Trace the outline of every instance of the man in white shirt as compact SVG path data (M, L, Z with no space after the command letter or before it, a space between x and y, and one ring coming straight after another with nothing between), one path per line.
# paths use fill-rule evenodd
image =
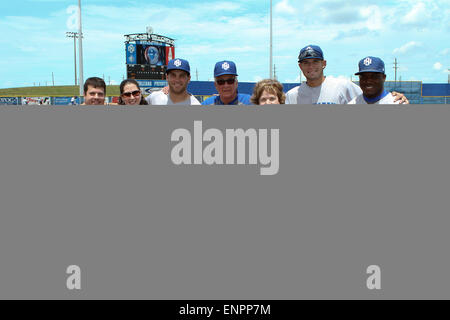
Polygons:
M324 75L324 70L328 62L324 59L323 50L318 46L312 44L301 49L298 60L300 68L307 80L306 83L296 87L287 92L286 97L286 104L347 104L354 98L362 93L362 90L355 84L349 80L336 78ZM396 100L401 100L405 103L409 103L403 94L394 93Z
M394 100L394 98L391 93L387 92L384 88L384 83L386 79L385 68L385 63L379 58L370 56L363 59L359 62L359 72L354 75L359 75L360 83L360 88L362 89L362 93L350 101L349 104L397 104L400 102Z
M145 100L151 105L200 105L200 103L194 96L187 92L187 87L191 79L190 72L190 66L188 61L183 59L173 59L169 61L166 72L169 91L167 95L162 91L152 92Z

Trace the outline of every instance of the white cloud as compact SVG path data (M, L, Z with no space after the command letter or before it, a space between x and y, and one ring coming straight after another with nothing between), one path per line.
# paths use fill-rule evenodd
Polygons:
M275 10L277 13L296 14L297 10L292 6L290 5L289 0L282 0L282 1L276 4L275 6Z
M295 80L291 79L287 79L283 81L286 83L299 83L300 81L300 75L298 75L297 78L293 79Z
M254 82L258 82L264 79L263 77L259 76L255 76L253 79Z
M38 52L38 48L36 46L32 46L18 45L18 47L22 52L29 53Z
M394 49L393 53L396 54L398 53L403 54L408 52L414 49L421 47L422 44L418 42L412 41L410 42L409 42L399 48Z
M445 56L450 54L450 48L447 48L443 50L440 52L440 54Z
M344 75L340 75L336 77L339 79L350 80L351 80L353 79L349 77Z
M443 66L440 62L436 62L433 66L434 69L437 70L441 70Z
M381 11L379 7L375 5L373 5L366 8L361 9L360 12L363 17L367 18L366 25L369 30L378 30L382 29L383 23L382 15Z
M406 14L403 18L402 21L407 24L415 24L419 22L423 21L426 11L426 7L424 3L422 2L418 2L420 3L415 4L411 11Z

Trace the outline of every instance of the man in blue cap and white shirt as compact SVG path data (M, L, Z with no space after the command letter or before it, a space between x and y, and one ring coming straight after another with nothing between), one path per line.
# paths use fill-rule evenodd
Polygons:
M394 100L394 98L391 93L387 92L384 88L384 83L386 79L385 68L385 63L379 58L370 56L363 59L359 62L359 72L354 75L359 75L360 83L360 87L363 93L354 98L349 104L397 104L400 102Z
M310 45L301 49L298 59L300 69L307 79L306 83L296 87L287 92L286 97L286 104L347 104L354 98L362 93L361 89L351 81L346 79L335 78L330 76L324 76L324 69L326 68L327 62L320 47L315 45ZM403 102L408 103L407 99L402 94L394 93L396 100L403 100Z
M250 105L250 95L246 94L242 94L238 93L237 89L238 87L237 72L235 63L231 61L221 61L216 63L214 71L215 87L219 95L208 98L201 105Z
M200 103L194 96L187 92L187 87L191 79L190 72L190 66L188 61L183 59L173 59L169 61L166 72L169 91L167 95L162 91L152 92L145 100L151 105L200 105Z

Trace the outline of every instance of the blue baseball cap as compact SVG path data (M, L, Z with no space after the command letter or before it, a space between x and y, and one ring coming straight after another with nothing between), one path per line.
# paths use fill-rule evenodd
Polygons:
M234 62L230 61L221 61L216 63L214 71L214 77L218 77L224 75L233 75L238 76L236 66Z
M354 75L357 75L367 72L372 72L385 74L385 65L383 61L379 58L369 56L359 61L359 72Z
M306 59L317 59L324 60L323 52L321 48L319 46L315 45L309 45L303 48L302 48L299 54L298 61L300 62Z
M190 66L188 61L187 60L176 58L178 59L173 59L168 62L166 73L167 73L172 70L181 70L187 72L189 75L190 73Z

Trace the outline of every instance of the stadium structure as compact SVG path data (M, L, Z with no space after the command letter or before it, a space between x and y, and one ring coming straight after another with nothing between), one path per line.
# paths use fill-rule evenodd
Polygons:
M147 94L154 90L158 90L162 87L166 86L165 75L165 71L169 60L175 57L175 40L161 35L153 34L153 28L147 27L147 33L141 34L137 34L125 35L126 41L125 41L127 61L127 77L136 79ZM398 81L392 82L388 81L385 85L387 90L392 91L397 91L405 94L412 104L426 104L447 103L450 99L450 84L424 84L419 81ZM213 82L203 81L191 81L188 90L197 97L199 101L203 101L217 92ZM240 82L238 90L242 93L252 94L255 83L247 82ZM286 92L299 84L297 83L283 83L284 89Z
M166 76L166 69L169 61L176 57L175 50L175 40L171 38L153 33L152 27L147 27L146 33L129 34L124 35L125 39L126 72L127 78L134 79L139 83L145 96L155 90L158 90L167 85ZM425 84L420 81L386 81L385 88L389 91L395 91L403 93L409 100L411 104L446 104L450 103L450 80L448 84ZM0 104L18 105L31 103L36 104L43 104L42 101L49 102L54 105L65 105L72 104L72 97L21 97L1 96L0 92ZM208 81L191 81L188 87L188 91L197 97L200 102L217 93L213 82ZM251 82L239 82L238 89L240 93L252 94L255 83ZM298 83L283 83L285 92L298 85ZM108 96L108 102L117 102L118 97ZM33 103L38 100L40 103Z

